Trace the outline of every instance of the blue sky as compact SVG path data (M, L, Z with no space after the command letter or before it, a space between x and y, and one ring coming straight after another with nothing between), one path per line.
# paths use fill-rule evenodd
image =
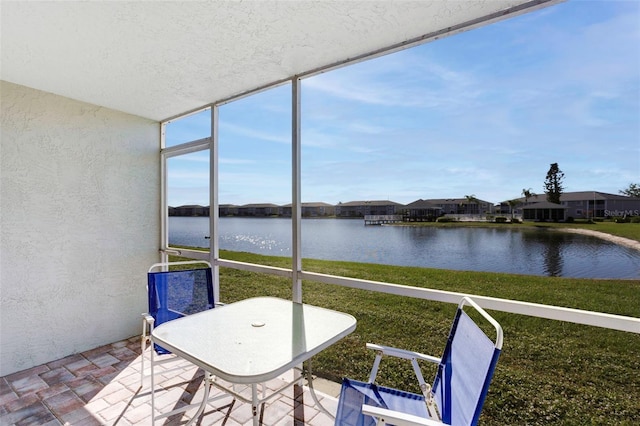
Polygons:
M544 179L551 163L557 162L564 175L565 192L593 190L616 194L633 182L640 184L640 1L571 1L407 50L302 80L302 201L335 203L359 200L389 200L403 203L432 198L461 198L469 194L494 203L519 197L524 188L542 194ZM220 107L219 190L221 204L291 203L290 85L285 85ZM197 204L208 205L208 151L171 159L169 165L169 205ZM170 123L167 130L168 145L209 136L208 112Z

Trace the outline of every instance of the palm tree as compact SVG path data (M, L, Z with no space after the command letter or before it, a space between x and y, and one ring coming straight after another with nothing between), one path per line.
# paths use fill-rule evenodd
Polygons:
M535 197L537 194L533 193L531 188L527 189L524 189L522 190L522 194L525 199L525 204L528 204L528 199L531 198Z
M513 200L506 201L510 208L511 218L512 222L514 218L513 210L517 205L521 204L521 201L517 199L513 199Z
M475 204L479 204L479 202L480 200L475 197L475 194L471 194L473 195L465 195L465 197L467 200L467 205ZM468 209L471 210L470 208ZM468 212L471 213L470 211Z

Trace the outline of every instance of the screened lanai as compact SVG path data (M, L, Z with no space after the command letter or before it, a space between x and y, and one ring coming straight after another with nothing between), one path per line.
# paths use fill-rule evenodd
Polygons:
M409 287L304 271L302 267L301 247L301 85L305 78L472 29L558 3L554 0L519 0L469 1L177 2L4 2L0 3L2 127L1 142L1 261L0 377L138 334L139 314L146 309L144 279L148 266L173 254L211 260L216 270L227 268L263 273L290 279L292 300L302 301L302 280L369 290L441 302L458 303L458 293ZM219 198L217 182L218 152L218 113L221 106L283 84L290 88L291 122L291 148L292 258L288 269L241 263L220 258L217 236ZM211 250L207 253L173 249L168 245L166 165L171 158L199 151L210 152L210 214ZM636 318L484 297L477 298L484 308L639 333L640 321ZM164 130L173 120L204 111L212 116L209 136L166 147Z
M486 2L166 2L158 3L136 2L2 2L2 55L2 338L1 375L134 334L137 313L144 307L144 287L133 285L147 265L158 259L158 249L163 247L160 149L162 121L304 76L431 40L553 3L521 0ZM298 146L298 116L292 120L292 147ZM45 330L38 326L44 314L53 325ZM293 197L294 210L299 213L299 200ZM70 334L67 330L78 324L84 325ZM91 275L83 265L92 264Z

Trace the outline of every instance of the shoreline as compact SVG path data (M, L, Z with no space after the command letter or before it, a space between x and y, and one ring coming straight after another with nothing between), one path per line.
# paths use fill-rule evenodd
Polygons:
M638 241L598 231L584 229L572 228L556 228L557 231L579 234L596 237L608 241L612 242L616 244L640 251L640 241Z

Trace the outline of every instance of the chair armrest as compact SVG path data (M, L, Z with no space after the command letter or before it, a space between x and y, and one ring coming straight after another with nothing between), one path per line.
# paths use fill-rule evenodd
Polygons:
M142 313L142 325L141 348L141 355L140 357L141 361L140 370L141 382L141 386L145 385L144 384L145 370L144 366L145 360L145 352L147 348L147 344L151 343L151 333L155 320L149 313ZM153 347L150 351L153 352ZM153 378L152 381L153 384Z
M153 325L155 321L155 320L152 316L147 313L142 313L143 321L147 323L148 324Z
M424 418L400 412L372 406L364 404L362 407L362 412L363 414L379 418L378 425L391 424L398 426L440 426L445 424L436 420Z
M368 343L366 345L367 349L381 352L385 355L391 356L404 359L416 359L431 362L437 364L441 363L441 358L428 355L417 352L401 349L380 345Z
M143 321L142 324L142 331L143 349L144 352L144 348L145 342L149 342L150 338L150 335L153 330L155 319L151 315L147 313L143 313L142 316Z
M374 361L368 380L369 383L375 383L375 382L382 358L385 355L403 359L410 361L422 392L427 397L430 390L430 386L425 381L418 363L418 360L431 362L437 364L441 363L441 358L436 357L412 351L385 346L368 343L367 342L366 347L377 352Z

